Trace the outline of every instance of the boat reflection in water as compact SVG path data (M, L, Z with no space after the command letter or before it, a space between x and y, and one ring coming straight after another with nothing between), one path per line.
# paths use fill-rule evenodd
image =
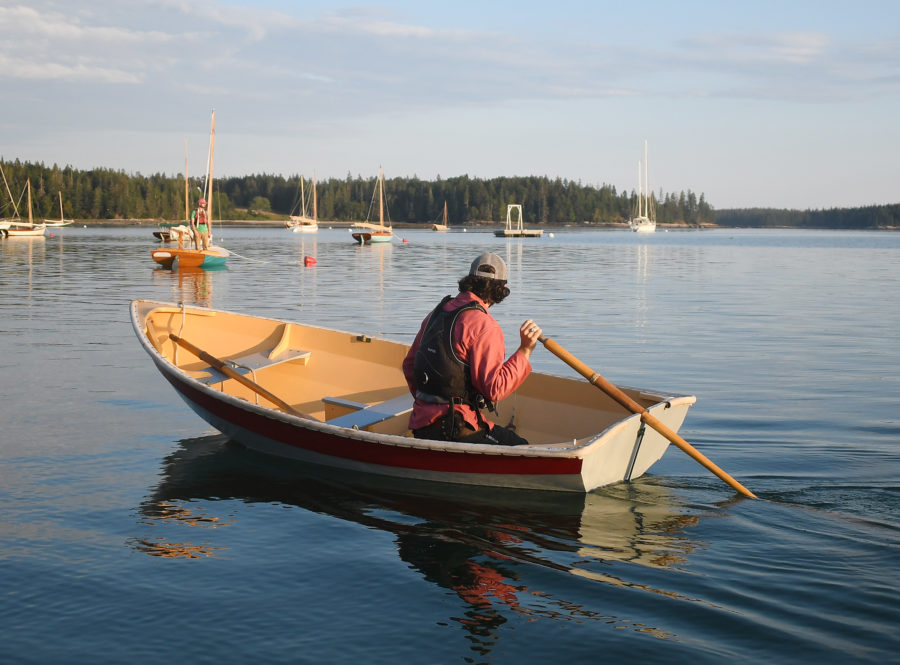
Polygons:
M227 550L228 535L214 530L235 528L241 513L227 502L262 503L293 506L394 534L398 555L428 581L455 592L467 605L464 619L457 619L467 630L483 639L487 630L505 623L504 613L611 621L609 614L600 617L555 593L532 587L527 579L538 579L533 566L567 572L591 581L671 596L679 595L641 582L643 567L662 568L685 566L692 551L703 544L685 531L700 519L695 511L681 504L669 489L652 484L652 477L612 486L586 494L472 487L377 477L297 464L252 452L218 435L180 441L180 446L165 459L160 482L140 506L141 522L151 533L128 541L135 550L159 557L215 557ZM215 514L218 501L223 502L221 515Z
M212 307L213 281L214 277L211 273L227 271L226 265L203 268L195 267L196 268L183 267L178 270L171 270L163 268L157 268L152 271L152 279L154 283L170 283L172 287L172 298L187 305L191 305L203 307Z

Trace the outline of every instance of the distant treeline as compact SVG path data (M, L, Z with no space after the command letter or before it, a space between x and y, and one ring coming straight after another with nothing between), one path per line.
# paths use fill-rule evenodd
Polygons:
M892 227L900 227L900 204L892 204L852 208L804 211L760 208L728 210L720 210L715 213L716 223L721 226L762 228L763 227L784 227L830 229L872 229Z
M524 220L529 225L590 222L595 224L625 222L633 215L636 199L635 192L617 192L614 186L595 187L571 181L537 176L482 179L464 176L426 181L411 176L385 179L388 216L394 222L430 223L440 218L446 200L450 224L505 221L508 203L522 204ZM77 170L73 168L0 160L13 197L22 216L26 215L24 188L26 179L31 179L34 217L39 218L59 218L58 190L62 192L65 218L80 219L183 219L185 212L184 176L157 174L146 176L107 169ZM214 219L235 219L244 214L239 210L254 209L286 215L297 214L301 197L299 175L288 177L264 174L216 179L213 203ZM377 179L347 176L343 179L328 179L317 183L317 213L321 220L358 221L377 217L377 200L373 216L370 212ZM656 211L659 223L698 225L714 223L714 212L703 196L689 191L676 194L657 193ZM189 180L190 206L195 206L203 184L197 177ZM11 216L14 209L4 188L0 216ZM307 199L311 197L311 184L307 178L304 188Z
M426 182L411 176L386 179L387 214L393 222L429 223L440 218L446 200L450 223L504 222L508 203L522 204L526 225L579 223L605 224L626 222L634 213L637 193L605 185L597 187L546 176L473 178L466 175ZM62 192L66 219L183 219L185 215L185 187L183 175L157 174L146 176L107 169L83 170L25 162L0 160L10 190L0 190L0 217L14 216L13 199L22 217L27 216L25 181L31 179L34 218L59 218L58 192ZM715 211L703 197L690 191L677 193L655 193L657 219L661 224L712 225L743 227L783 227L869 229L900 226L900 204L824 210L740 209ZM285 215L298 213L300 202L300 177L263 174L217 179L214 186L213 219L241 219L248 209ZM355 221L377 218L377 204L371 213L376 179L348 175L343 179L328 179L317 183L318 218L322 220ZM189 181L190 208L195 206L204 182L193 177ZM312 195L308 178L304 187L307 199Z

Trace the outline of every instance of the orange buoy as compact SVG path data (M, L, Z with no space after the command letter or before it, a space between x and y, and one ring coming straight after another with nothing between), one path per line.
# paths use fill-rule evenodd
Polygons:
M307 267L313 266L317 263L316 259L310 256L305 256L304 259L304 265Z

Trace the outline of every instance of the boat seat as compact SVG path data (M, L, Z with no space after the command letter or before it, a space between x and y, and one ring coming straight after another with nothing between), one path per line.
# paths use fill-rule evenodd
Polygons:
M283 323L279 331L280 335L279 341L269 351L259 351L240 356L222 359L230 367L239 373L244 375L253 373L264 368L290 361L298 360L297 364L306 365L311 355L311 351L293 348L292 343L292 337L298 336L298 328L295 324ZM203 375L193 375L208 384L223 382L229 378L214 368L210 367L202 369Z
M413 396L407 392L399 396L374 405L333 397L322 397L323 402L347 408L356 409L349 413L327 420L327 424L356 429L363 429L394 417L409 413L413 406Z
M275 355L270 352L257 352L238 357L221 359L231 368L243 375L251 374L262 369L293 360L298 360L298 364L306 365L311 355L310 351L294 349L286 349ZM202 369L202 374L208 376L194 376L205 383L210 384L218 383L229 380L229 377L212 367Z

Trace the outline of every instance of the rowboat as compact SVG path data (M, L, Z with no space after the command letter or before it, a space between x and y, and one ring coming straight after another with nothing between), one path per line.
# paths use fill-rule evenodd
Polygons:
M131 319L137 338L165 379L198 415L228 437L251 449L307 463L401 478L484 486L581 492L642 476L665 453L670 440L642 425L640 415L624 413L620 405L584 381L534 371L514 395L499 404L495 422L514 425L530 445L506 446L415 439L407 427L413 402L400 367L409 347L399 342L293 322L219 310L138 299L131 304ZM623 392L676 432L696 397L624 388Z

